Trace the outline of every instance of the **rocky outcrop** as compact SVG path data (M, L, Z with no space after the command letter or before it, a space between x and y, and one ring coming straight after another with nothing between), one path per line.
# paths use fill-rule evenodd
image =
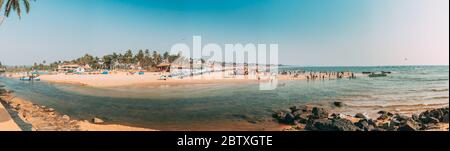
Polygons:
M384 111L378 111L379 117L375 119L371 119L362 113L358 113L353 116L343 115L336 113L329 114L329 112L323 108L303 105L301 106L292 106L289 110L279 111L274 114L274 118L278 120L281 123L292 125L297 125L298 130L321 131L415 131L435 129L439 123L448 123L448 118L449 108L447 107L425 111L418 115L412 115L411 117L399 114L396 114Z

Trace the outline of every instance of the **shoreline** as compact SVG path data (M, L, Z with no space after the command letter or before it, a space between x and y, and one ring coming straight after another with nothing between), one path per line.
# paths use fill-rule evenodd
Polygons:
M95 119L102 121L96 124L94 121L82 120L72 120L69 116L61 114L51 108L34 104L29 101L19 98L13 96L11 92L6 90L0 98L1 103L5 105L5 110L7 109L11 115L11 116L19 119L29 126L29 128L23 128L23 124L17 124L17 119L11 122L21 128L17 129L11 129L14 131L18 130L33 131L156 131L153 129L128 126L116 124L106 124L100 119ZM371 117L376 117L366 112L361 113L356 110L351 110L353 107L342 102L323 102L318 104L310 103L302 106L307 106L307 114L308 116L312 114L314 108L318 108L324 112L323 116L331 120L335 118L344 119L350 121L355 124L360 123L362 119L377 121ZM396 107L391 109L386 107L382 108L378 108L376 109L390 114L389 120L384 120L377 123L383 123L390 122L394 119L394 115L399 117L416 115L421 112L425 112L447 106L447 114L448 112L448 104L440 104L431 106L425 105L410 105L411 107L406 109L407 113L403 112ZM277 112L276 116L273 122L276 124L280 124L278 130L283 131L299 130L301 131L306 130L307 123L299 124L286 123L286 109L283 113ZM427 130L447 131L449 126L448 122L443 124L442 122ZM364 118L356 118L355 115L364 116ZM289 112L298 107L291 107ZM0 129L1 130L12 130L10 129Z
M40 80L52 83L76 85L79 86L87 86L97 88L131 87L153 87L165 85L214 84L229 84L270 82L270 76L262 74L258 76L262 79L258 80L257 75L249 76L239 75L230 77L224 76L224 72L207 73L203 75L197 75L192 77L178 78L168 78L164 80L160 80L160 76L168 73L161 72L147 72L143 75L131 75L126 72L113 72L110 74L105 75L99 74L80 74L82 75L72 74L68 75L59 73L60 74L52 74L40 75ZM352 78L353 73L349 72L335 73L328 73L288 73L283 73L276 76L276 79L280 81L301 80L334 80L340 78ZM4 77L17 79L23 76L22 74L14 73L9 73Z
M67 115L63 115L59 113L52 108L41 106L34 104L29 101L19 98L12 96L10 92L1 96L0 97L1 104L5 104L5 111L8 110L8 116L12 116L18 118L14 120L19 120L24 123L20 129L24 131L156 131L156 130L147 128L135 127L117 124L106 124L103 120L96 118L92 119L92 121L84 120L76 120L72 119ZM9 129L3 129L3 126L0 130L11 130ZM15 125L19 125L17 123L13 121Z
M129 75L125 73L115 73L107 75L67 75L63 74L53 75L41 75L42 80L49 83L58 83L72 85L81 85L83 89L88 87L97 88L145 88L150 90L154 87L163 86L182 86L192 84L231 84L254 83L258 83L258 80L232 77L233 78L211 79L183 78L185 79L171 78L164 80L157 79L162 73L157 72L151 73L146 72L145 75ZM103 122L98 124L85 120L73 120L66 115L61 115L53 109L43 106L36 105L29 101L18 98L16 104L10 102L7 104L12 104L10 108L19 112L16 116L30 123L36 122L26 118L29 111L34 111L30 114L36 113L37 116L42 116L42 119L61 120L63 123L53 122L49 122L52 124L46 125L41 121L37 121L37 125L44 124L40 127L34 128L34 130L92 130L96 131L103 130L113 131L124 130L134 130L141 131L154 129L141 129L138 127L131 127L113 124L107 125ZM348 101L344 100L341 103L343 107L334 107L330 101L326 101L311 103L306 103L306 105L319 105L329 112L338 114L353 120L354 115L361 113L368 118L378 116L377 112L381 110L395 114L410 116L425 111L448 106L448 103L432 104L401 104L397 105L375 104L365 106L364 104L351 104L351 100ZM304 74L296 77L289 73L288 75L280 75L278 78L281 83L294 80L312 80L304 77L311 74ZM338 78L329 76L329 77L316 80L333 80ZM9 76L8 79L15 79L15 76ZM353 78L344 75L343 78ZM163 129L164 125L158 129ZM322 73L317 74L322 76ZM285 127L290 127L290 124ZM353 121L355 123L360 121Z

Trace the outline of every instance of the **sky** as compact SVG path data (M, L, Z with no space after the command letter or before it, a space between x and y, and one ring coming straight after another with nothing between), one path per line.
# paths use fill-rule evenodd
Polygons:
M0 63L11 65L30 65L35 62L65 60L74 59L87 53L100 56L114 52L124 52L128 49L136 50L145 49L160 51L167 51L176 43L192 44L192 36L202 36L202 43L216 43L220 45L240 43L271 44L279 44L279 63L292 65L315 66L367 66L390 65L449 65L449 0L443 0L62 0L37 0L31 2L30 13L19 18L15 14L5 19L0 27Z

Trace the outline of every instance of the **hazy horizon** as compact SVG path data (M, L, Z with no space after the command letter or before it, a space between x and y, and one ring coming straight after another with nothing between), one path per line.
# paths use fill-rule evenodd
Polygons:
M21 16L20 21L14 13L0 25L0 62L5 65L31 65L35 62L39 63L44 60L48 63L75 59L87 53L96 56L102 56L113 52L122 53L131 48L135 53L138 49L164 51L169 50L173 44L180 43L192 44L192 36L199 35L203 37L203 45L207 43L216 43L220 45L227 43L279 43L279 63L287 65L314 66L374 66L397 65L449 65L449 0L344 0L340 1L276 0L221 0L217 1L195 0L187 2L182 0L160 1L128 0L130 1L112 0L80 1L76 0L55 1L47 0L31 1L30 14Z

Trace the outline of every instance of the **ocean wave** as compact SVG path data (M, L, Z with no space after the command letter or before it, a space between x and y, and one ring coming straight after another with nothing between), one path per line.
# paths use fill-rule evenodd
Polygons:
M447 88L443 88L445 89L431 89L432 92L438 92L449 91L449 89Z
M431 99L449 99L449 96L440 96L438 97L434 97Z
M442 106L449 105L449 103L420 103L418 104L400 104L382 105L375 105L377 104L369 105L366 104L364 105L346 104L350 107L365 108L385 108L390 107L394 108L411 107L423 107L438 106Z

